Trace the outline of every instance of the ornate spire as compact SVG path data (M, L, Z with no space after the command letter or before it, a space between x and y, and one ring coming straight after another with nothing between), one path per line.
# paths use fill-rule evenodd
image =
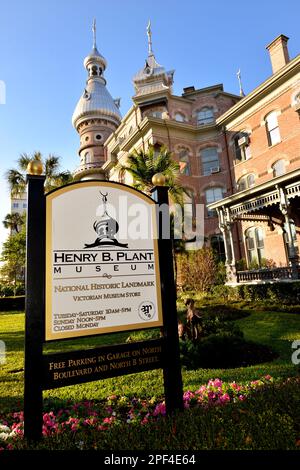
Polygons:
M92 28L93 34L93 49L97 49L96 40L96 20L94 17L93 22Z
M152 38L151 23L150 18L147 27L148 44L148 56L153 55L152 44Z
M240 69L239 69L236 75L237 75L238 80L239 84L239 92L240 96L244 97L245 95L244 90L243 92L241 77L241 73Z

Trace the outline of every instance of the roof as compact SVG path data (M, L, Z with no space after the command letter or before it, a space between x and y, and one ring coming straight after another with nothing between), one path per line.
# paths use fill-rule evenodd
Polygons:
M72 118L72 123L75 128L80 123L82 118L89 116L97 117L104 117L107 119L111 118L115 122L120 123L122 118L121 114L111 95L110 94L105 85L105 81L101 78L96 78L97 77L88 80L86 87L75 108Z

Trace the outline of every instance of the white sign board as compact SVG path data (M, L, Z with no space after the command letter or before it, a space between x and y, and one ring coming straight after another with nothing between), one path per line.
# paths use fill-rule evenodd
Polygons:
M130 187L109 182L91 182L87 181L66 186L48 194L46 198L46 325L45 340L51 340L162 326L161 294L159 268L155 201Z

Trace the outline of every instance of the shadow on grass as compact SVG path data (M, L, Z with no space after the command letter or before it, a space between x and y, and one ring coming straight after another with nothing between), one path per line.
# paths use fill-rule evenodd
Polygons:
M0 333L0 339L5 342L7 352L18 352L24 348L24 332L17 331L17 332Z

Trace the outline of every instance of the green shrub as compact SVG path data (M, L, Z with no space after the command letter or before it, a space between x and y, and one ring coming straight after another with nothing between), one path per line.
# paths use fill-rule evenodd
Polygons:
M188 369L205 368L203 369L214 368L224 369L242 367L271 361L278 356L267 346L244 340L243 337L228 331L221 331L202 338L194 343L190 340L180 341L181 357L182 365Z
M241 284L235 287L229 286L215 286L212 290L212 295L214 299L224 301L238 301L243 300L251 302L271 301L272 302L279 303L278 302L290 305L295 305L300 304L300 281L293 282L280 282L260 284Z
M205 318L217 318L222 321L233 321L242 318L246 317L250 314L248 311L239 309L234 307L230 305L218 304L212 305L205 305L200 307L199 310L203 313Z

